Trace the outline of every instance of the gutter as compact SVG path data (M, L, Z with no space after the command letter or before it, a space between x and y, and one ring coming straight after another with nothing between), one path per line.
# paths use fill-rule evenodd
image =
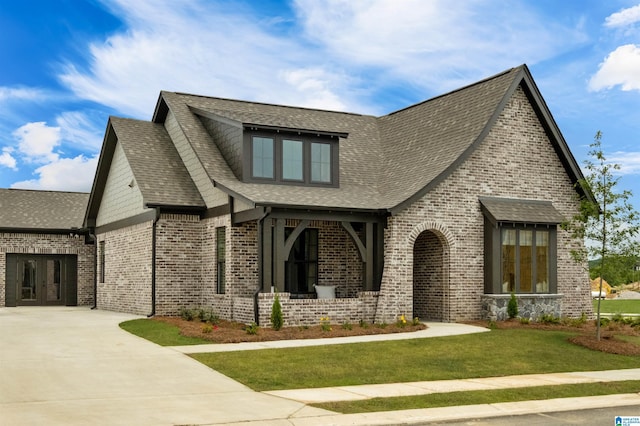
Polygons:
M148 318L154 316L156 312L156 253L157 231L157 224L160 218L160 208L155 206L155 215L152 226L152 259L151 264L152 268L151 275L151 312L147 316Z
M253 295L254 301L254 320L259 327L260 323L259 306L258 296L263 287L263 231L264 221L271 213L271 207L267 207L263 215L257 220L258 244L258 284L256 289Z

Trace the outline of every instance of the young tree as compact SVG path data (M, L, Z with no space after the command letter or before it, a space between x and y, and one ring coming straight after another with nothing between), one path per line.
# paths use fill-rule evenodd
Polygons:
M600 266L603 271L606 267L605 262L612 256L632 256L637 253L638 243L635 238L640 231L639 215L629 201L633 194L628 190L616 193L619 177L614 176L614 171L621 169L618 164L607 163L602 146L602 134L598 130L590 147L589 154L591 158L585 161L586 176L582 184L590 189L595 201L591 201L586 197L582 197L579 212L567 226L572 232L573 236L584 240L585 244L582 249L571 252L577 262L584 262L588 259L600 258L601 262ZM596 337L600 341L600 298L598 298L597 309L597 330ZM599 290L602 294L602 275L600 275Z

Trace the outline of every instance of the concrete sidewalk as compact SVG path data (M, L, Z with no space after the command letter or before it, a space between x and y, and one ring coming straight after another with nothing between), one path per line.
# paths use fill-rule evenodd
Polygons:
M318 346L383 341L396 340L419 339L423 338L459 335L486 332L491 331L487 328L464 324L452 323L441 323L425 322L428 328L414 332L356 336L350 337L343 337L315 339L283 340L256 342L213 344L194 345L184 346L174 346L169 348L186 354L203 353L224 352L269 349Z

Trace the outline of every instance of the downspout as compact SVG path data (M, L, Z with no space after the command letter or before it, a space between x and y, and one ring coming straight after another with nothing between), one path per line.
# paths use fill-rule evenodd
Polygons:
M151 302L152 308L151 313L146 316L151 317L155 315L156 311L156 258L157 224L159 220L160 216L160 208L156 206L155 211L155 215L152 226L152 257L151 264L152 268L151 273Z
M258 250L258 284L256 289L253 295L254 301L254 322L258 325L260 325L259 304L259 294L263 287L263 232L264 220L271 212L271 207L267 207L264 213L257 221L257 230L258 234L257 238Z
M89 230L89 236L93 241L95 248L94 253L94 257L93 268L94 266L93 285L94 295L93 306L91 307L91 311L97 309L97 295L98 279L97 275L98 273L97 269L98 259L98 244L97 237L94 232L96 230Z

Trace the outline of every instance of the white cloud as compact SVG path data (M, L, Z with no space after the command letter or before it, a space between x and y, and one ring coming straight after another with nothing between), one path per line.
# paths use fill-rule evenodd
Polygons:
M17 164L16 160L12 155L13 149L9 147L4 147L1 154L0 155L0 166L3 166L9 168L13 170L17 170Z
M101 146L103 137L104 129L96 126L85 113L77 111L67 111L61 113L56 119L56 123L61 131L61 137L64 141L81 147L86 150L98 151Z
M605 26L610 27L618 27L627 26L635 23L640 21L640 4L632 7L624 9L609 16L605 20Z
M599 65L599 69L595 75L589 80L589 89L595 91L607 89L620 85L623 91L640 90L640 45L630 44L619 47L608 55L603 62Z
M18 150L24 155L27 162L48 162L58 160L58 154L54 153L54 149L59 145L61 140L59 127L50 127L44 122L32 122L24 125L13 132L13 136L18 139Z
M68 62L59 76L60 80L79 97L107 105L125 114L146 119L151 115L160 90L170 90L215 96L271 102L279 102L284 97L297 100L309 95L299 91L304 89L287 79L283 71L294 72L298 69L306 70L309 63L325 61L301 48L296 40L272 35L273 20L262 22L242 10L235 12L223 9L224 5L198 2L189 3L130 1L122 0L109 6L126 24L128 30L113 35L102 44L94 43L89 46L89 64L86 70ZM336 105L337 93L343 92L344 85L340 79L332 77L333 72L324 68L321 94L323 99L327 99L330 107Z
M18 87L12 87L0 86L0 101L15 100L37 100L42 98L44 94L41 90L32 88Z
M98 157L87 158L82 155L72 158L61 158L51 162L36 169L34 172L40 176L36 179L27 180L14 183L11 187L23 189L60 190L86 192L90 191L98 161Z
M379 67L390 71L404 79L433 89L440 93L445 89L451 89L524 62L531 64L551 58L586 41L588 38L577 21L574 27L566 27L553 21L552 17L540 15L529 6L519 2L510 2L507 8L503 2L478 0L459 2L453 8L449 0L403 0L374 0L362 1L340 0L296 0L295 4L298 15L303 22L306 36L349 63Z
M608 163L614 164L618 164L620 167L619 173L625 175L640 174L640 152L614 152L611 156L607 158Z

